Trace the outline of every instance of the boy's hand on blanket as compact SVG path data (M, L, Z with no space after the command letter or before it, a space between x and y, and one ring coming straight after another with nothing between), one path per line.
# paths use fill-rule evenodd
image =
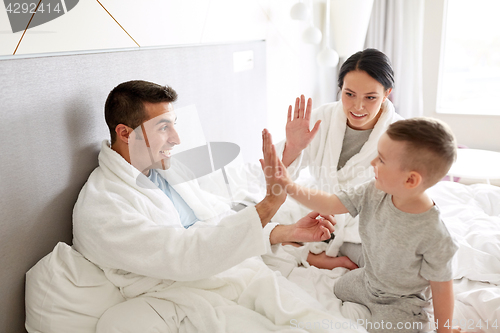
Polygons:
M300 98L296 98L294 113L292 115L292 106L290 105L288 109L288 114L286 128L286 138L285 149L283 153L283 164L287 167L300 155L301 151L307 147L313 139L318 131L321 120L318 120L315 124L312 130L310 130L310 121L312 105L312 100L310 97L307 102L307 108L305 105L305 98L302 94Z

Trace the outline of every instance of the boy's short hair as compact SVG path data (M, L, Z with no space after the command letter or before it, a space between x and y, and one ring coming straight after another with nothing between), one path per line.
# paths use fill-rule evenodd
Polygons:
M427 187L434 185L445 176L456 159L457 153L457 146L455 138L451 130L447 124L437 119L421 117L417 117L398 121L390 125L386 132L390 139L397 141L402 141L406 143L406 151L405 156L401 156L401 167L406 170L418 171L423 176L423 184Z
M162 86L158 84L146 81L138 80L122 82L110 92L105 104L105 119L109 129L111 138L111 144L114 144L116 140L116 134L115 129L117 125L122 124L134 129L142 124L146 120L147 116L144 104L146 102L151 103L174 102L177 100L177 94L174 89L168 86Z

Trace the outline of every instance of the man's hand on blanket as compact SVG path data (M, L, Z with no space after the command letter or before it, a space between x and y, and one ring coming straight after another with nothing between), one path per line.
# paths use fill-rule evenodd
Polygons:
M316 212L311 212L294 224L288 225L279 225L272 230L270 237L271 244L275 244L287 242L315 242L325 240L329 238L334 230L335 219L332 215L323 216Z
M307 102L307 106L305 109L305 98L302 94L300 98L296 98L294 113L292 115L292 106L290 105L288 109L288 114L286 128L286 139L285 148L283 154L283 164L287 167L300 155L301 151L309 145L318 131L321 120L318 120L315 124L312 130L310 130L310 121L312 105L312 100L310 97Z
M302 218L291 226L295 226L294 234L292 236L294 239L294 241L301 242L309 242L322 241L330 238L331 234L334 230L334 226L336 223L335 218L331 215L321 215L317 212L310 212L309 214Z

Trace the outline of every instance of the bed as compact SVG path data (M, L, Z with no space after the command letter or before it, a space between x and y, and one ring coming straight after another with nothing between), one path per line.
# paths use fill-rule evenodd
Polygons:
M453 261L455 305L452 326L461 326L463 331L478 332L498 332L500 328L500 187L482 183L467 185L451 181L443 180L427 191L441 210L443 220L459 247ZM297 266L297 262L304 261L304 254L294 248L287 251L275 249L276 255L264 257L264 261L272 268L278 271L306 291L332 312L340 312L352 321L369 319L369 314L362 308L352 304L341 304L332 291L336 280L348 270L341 267L329 271L312 267ZM308 212L306 208L298 204L292 199L288 199L274 217L281 223L292 223ZM245 176L238 186L254 193L258 192L263 196L265 184L256 165L252 168L247 166L244 171ZM336 237L330 247L339 247L342 242L342 222L336 225ZM297 182L310 185L312 181L306 168L301 174ZM326 245L322 244L311 248L317 251L328 249Z
M48 55L33 57L0 59L0 97L4 119L4 129L1 133L3 162L0 167L2 178L0 235L1 241L0 332L93 332L103 313L112 308L125 317L130 309L119 310L125 300L119 290L110 283L99 268L87 260L72 248L71 219L72 209L80 189L95 166L101 140L108 137L102 112L105 99L110 90L120 82L133 79L142 79L170 85L180 94L175 107L189 115L190 123L182 124L182 113L178 113L180 128L185 130L189 138L187 145L193 147L208 142L232 142L240 148L238 157L198 180L201 187L227 202L237 201L252 204L263 197L263 181L257 162L260 155L260 131L266 126L265 41L232 44ZM472 331L497 332L500 321L500 187L480 184L467 186L450 182L441 182L429 191L443 213L444 221L460 245L454 264L455 277L455 322ZM285 255L277 255L269 265L290 281L297 292L306 292L331 312L349 318L364 318L367 314L360 308L348 304L344 306L333 296L332 287L338 277L345 273L344 268L328 271L297 266ZM139 325L142 332L169 331L161 324L160 314L145 311ZM281 223L292 223L302 212L289 201L274 219ZM236 71L234 66L235 53L244 54L253 54L251 70ZM140 299L133 309L141 311L149 306ZM212 119L224 119L224 131L220 130L221 122Z
M194 111L199 116L198 124L202 123L204 140L212 142L231 142L239 146L244 159L255 160L261 155L257 149L249 149L259 140L261 131L266 123L266 48L264 40L228 44L98 51L75 54L43 54L31 56L0 57L0 96L2 116L0 175L2 181L0 207L2 217L0 221L0 332L25 332L25 273L42 258L51 252L58 243L72 244L72 209L81 188L91 172L96 166L101 141L109 137L103 114L104 102L110 90L120 83L128 80L139 79L170 85L180 94L175 108L185 110L190 116ZM234 69L233 58L248 60L248 53L253 60L244 64L248 70ZM218 119L224 119L225 130L221 132ZM246 137L256 137L256 142L249 142Z

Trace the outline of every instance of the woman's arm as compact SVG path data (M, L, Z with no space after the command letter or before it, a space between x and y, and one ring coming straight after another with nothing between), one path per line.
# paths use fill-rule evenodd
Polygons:
M312 130L309 130L312 105L312 100L310 97L307 102L307 107L305 107L305 98L303 94L301 97L296 99L294 111L292 115L292 106L290 105L288 109L287 123L286 126L286 141L282 159L283 163L287 168L291 164L310 143L313 139L318 131L321 120L318 120L315 124Z

